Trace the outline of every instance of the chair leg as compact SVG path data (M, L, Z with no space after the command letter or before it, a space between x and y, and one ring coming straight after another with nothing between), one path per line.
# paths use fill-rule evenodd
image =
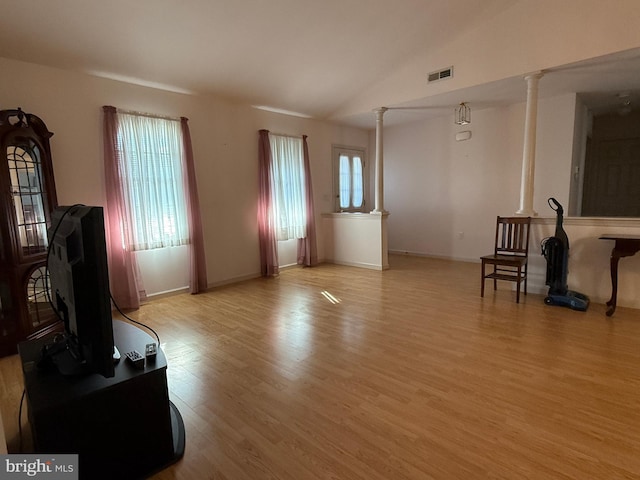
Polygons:
M518 273L517 288L516 303L519 303L520 297L521 279L521 269L522 268L518 267Z
M497 280L495 277L493 280L494 287L494 291L498 290L497 289ZM497 272L497 265L494 264L494 274L498 273Z
M486 262L482 261L481 272L481 297L484 297L485 281L485 263Z

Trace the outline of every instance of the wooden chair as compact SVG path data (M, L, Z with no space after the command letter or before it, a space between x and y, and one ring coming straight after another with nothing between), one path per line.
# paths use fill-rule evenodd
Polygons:
M495 246L493 254L481 257L482 267L482 275L481 296L484 297L485 279L493 279L495 291L497 288L497 280L517 282L516 293L516 302L519 304L521 285L524 281L524 294L527 294L527 270L531 217L502 217L498 216L496 224ZM486 274L486 265L493 265L493 270Z

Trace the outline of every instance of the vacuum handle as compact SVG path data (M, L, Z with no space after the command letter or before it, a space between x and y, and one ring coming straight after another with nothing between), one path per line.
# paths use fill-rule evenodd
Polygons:
M563 208L559 202L555 199L555 198L551 197L548 199L548 203L550 207L561 215L563 214Z

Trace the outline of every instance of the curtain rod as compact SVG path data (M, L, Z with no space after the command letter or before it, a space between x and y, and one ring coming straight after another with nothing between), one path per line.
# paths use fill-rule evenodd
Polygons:
M274 132L269 132L270 134L278 136L287 137L291 138L302 139L304 135L296 135L286 134Z
M147 117L152 118L168 120L173 121L181 121L181 117L177 117L167 116L155 114L144 112L135 111L116 108L117 112L131 115Z

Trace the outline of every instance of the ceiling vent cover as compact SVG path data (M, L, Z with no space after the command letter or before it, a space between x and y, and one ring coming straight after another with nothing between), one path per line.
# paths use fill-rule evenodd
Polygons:
M428 78L428 82L432 82L449 78L453 76L453 66L452 66L441 70L429 73Z

